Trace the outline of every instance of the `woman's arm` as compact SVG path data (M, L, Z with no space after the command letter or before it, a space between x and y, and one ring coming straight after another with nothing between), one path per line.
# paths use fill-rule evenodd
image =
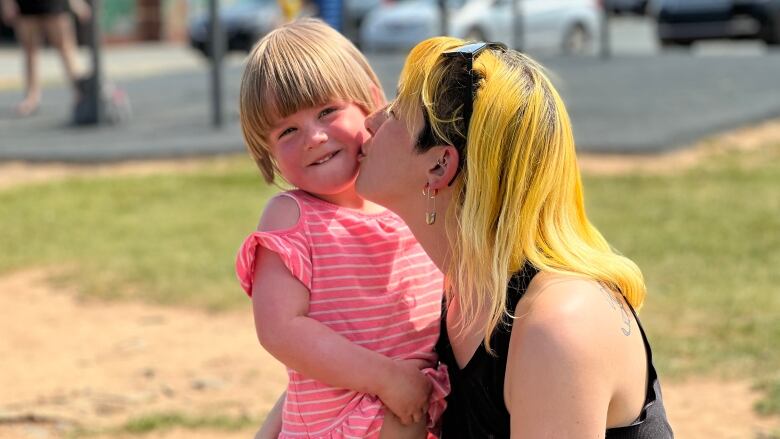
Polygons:
M397 361L353 343L316 320L308 317L309 301L309 290L292 275L277 254L261 246L257 253L252 294L253 310L257 336L262 346L276 358L289 367L307 376L335 387L351 389L359 392L377 395L388 408L407 424L419 419L427 403L432 384L419 370L415 362L407 361ZM289 198L280 197L269 203L260 225L261 230L281 230L297 223L299 214L297 204Z
M606 430L608 410L616 382L614 365L620 352L609 343L609 337L605 337L605 330L619 331L618 323L604 314L609 304L594 297L592 288L584 285L587 281L578 280L555 284L544 289L544 294L534 294L529 286L529 297L525 297L518 306L511 336L504 392L505 399L511 418L511 437L603 438Z
M255 439L277 439L282 429L282 413L283 407L286 397L286 392L283 392L275 404L267 415L260 430L255 434Z

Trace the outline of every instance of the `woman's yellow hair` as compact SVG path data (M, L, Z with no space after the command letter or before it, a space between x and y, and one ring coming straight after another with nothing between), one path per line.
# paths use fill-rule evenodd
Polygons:
M461 330L477 325L483 326L486 346L490 350L490 335L503 319L515 311L506 309L506 291L509 278L528 262L540 270L586 277L622 293L634 308L640 308L647 293L642 274L635 263L614 251L586 216L583 193L570 120L563 102L540 65L517 51L484 50L472 63L478 85L465 144L462 133L466 130L462 118L463 84L470 81L464 62L440 56L442 52L463 45L463 40L439 36L422 42L411 51L402 72L396 105L400 114L409 115L408 126L420 126L413 116L421 111L437 144L461 145L458 152L465 157L460 177L455 181L453 203L447 215L448 231L454 248L448 273L452 294L457 294L462 313ZM487 309L490 316L486 322L477 320L477 316ZM434 145L417 144L421 152Z

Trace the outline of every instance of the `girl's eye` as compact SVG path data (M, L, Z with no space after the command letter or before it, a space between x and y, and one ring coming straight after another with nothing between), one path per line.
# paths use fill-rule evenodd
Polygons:
M320 117L322 117L326 116L331 113L336 111L338 109L335 107L330 107L326 108L320 112Z
M280 133L278 137L280 139L288 134L289 134L295 131L295 128L287 128Z

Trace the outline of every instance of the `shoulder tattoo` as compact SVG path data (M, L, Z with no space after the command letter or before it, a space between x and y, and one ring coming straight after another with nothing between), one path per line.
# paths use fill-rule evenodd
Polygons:
M623 301L620 297L616 297L616 294L599 283L599 287L602 292L606 295L608 302L611 308L620 312L624 326L620 328L622 332L625 336L629 336L631 333L631 320L627 309Z

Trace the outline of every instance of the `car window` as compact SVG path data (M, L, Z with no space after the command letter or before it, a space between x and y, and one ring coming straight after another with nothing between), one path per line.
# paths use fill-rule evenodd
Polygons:
M414 2L421 3L438 4L438 0L396 0L396 3L410 3ZM447 6L450 8L460 8L467 0L447 0Z
M277 0L227 0L224 4L230 4L253 5L265 5L273 3L277 3Z

